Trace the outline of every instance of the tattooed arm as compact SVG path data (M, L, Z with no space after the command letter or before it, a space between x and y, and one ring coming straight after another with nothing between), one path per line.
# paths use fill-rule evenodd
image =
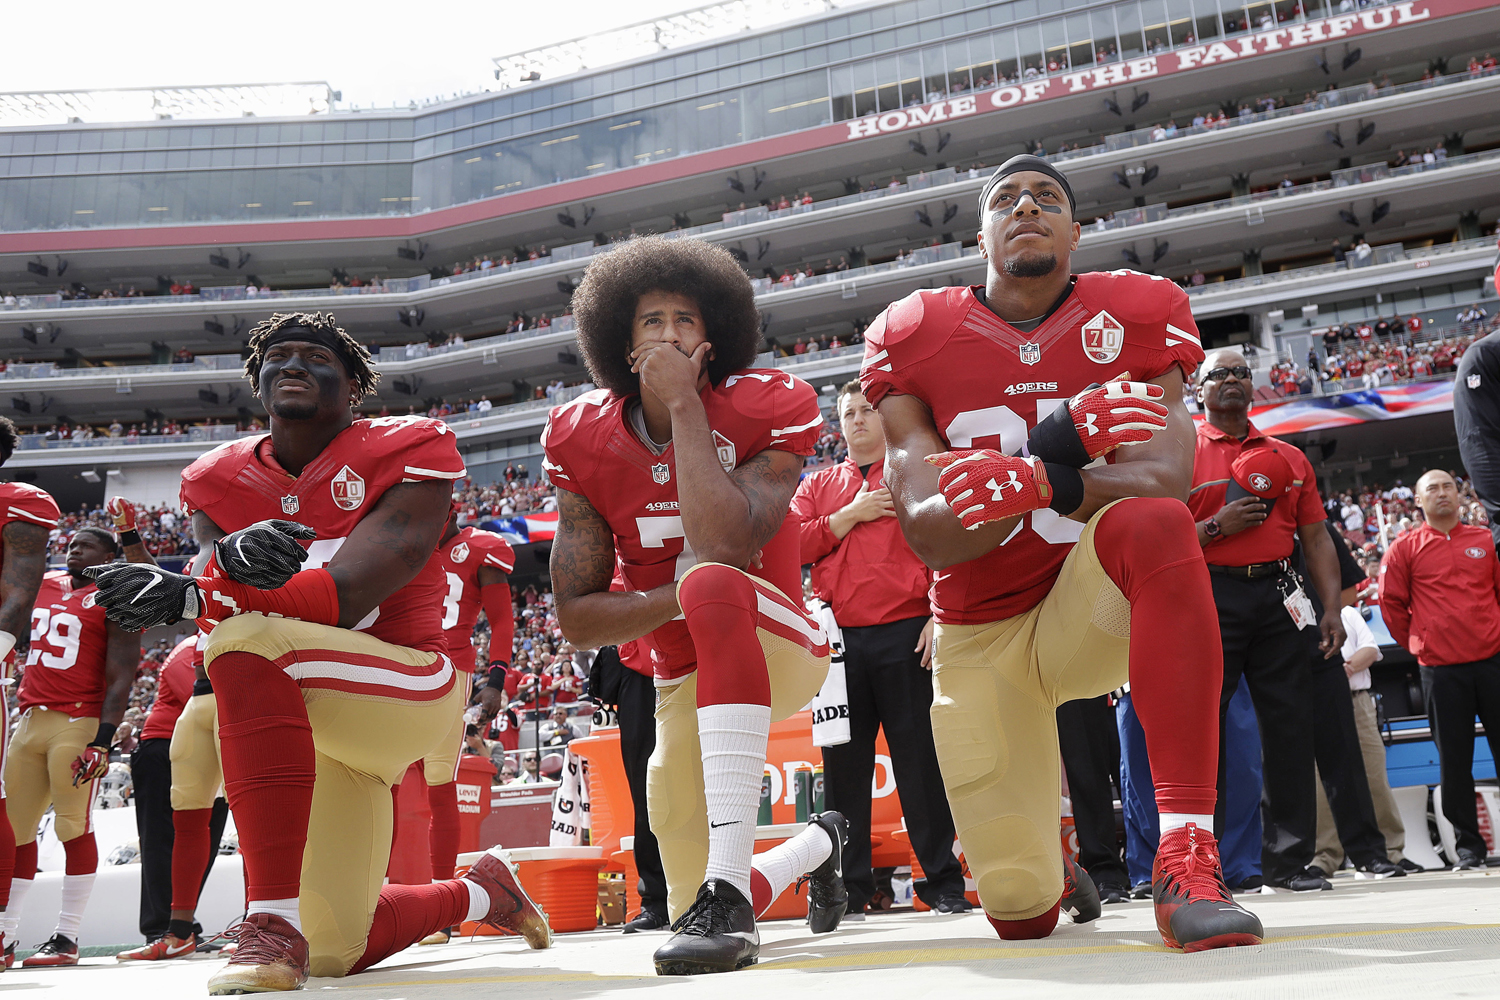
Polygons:
M339 627L352 628L382 602L410 582L432 557L450 515L452 484L444 479L399 484L387 489L373 509L356 526L326 567L334 582L339 600Z
M31 614L45 569L49 531L45 526L16 520L6 525L0 535L4 547L3 562L0 566L0 628L19 642L26 642L30 633Z
M559 519L550 559L550 575L559 625L566 639L581 649L622 643L644 636L679 615L674 581L648 591L612 592L610 588L616 561L613 533L605 520L585 497L562 488L557 488Z

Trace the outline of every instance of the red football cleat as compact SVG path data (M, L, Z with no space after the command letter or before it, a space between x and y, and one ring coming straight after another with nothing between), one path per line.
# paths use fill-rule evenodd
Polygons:
M52 938L42 944L35 953L21 962L23 968L74 966L78 964L79 954L78 947L76 942L59 933L55 933Z
M1224 882L1216 841L1211 834L1192 823L1161 836L1154 864L1152 890L1158 928L1167 946L1192 952L1218 948L1261 944L1264 932L1260 919L1238 904Z
M158 939L137 948L120 952L116 954L117 961L158 961L191 957L195 952L198 942L197 935L191 935L186 939L180 939L169 932Z
M546 914L529 898L517 879L514 868L500 848L491 848L461 877L482 886L490 898L490 909L480 922L521 935L532 949L543 949L552 945L552 935Z
M237 948L230 963L208 980L209 996L298 990L309 977L310 957L308 944L303 934L282 918L264 913L254 913L230 930L237 936Z

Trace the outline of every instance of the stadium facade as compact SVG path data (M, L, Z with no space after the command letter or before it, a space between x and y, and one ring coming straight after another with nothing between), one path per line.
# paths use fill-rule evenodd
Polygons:
M0 410L38 433L56 422L235 421L259 410L237 372L245 330L275 310L328 310L379 351L384 380L372 411L488 397L495 409L451 418L474 475L490 479L508 462L539 463L538 437L548 404L533 388L584 379L565 305L589 258L632 231L698 236L731 248L756 280L768 344L849 337L891 301L919 287L982 281L975 202L988 170L1008 155L1040 146L1070 177L1085 226L1076 268L1132 267L1179 280L1202 273L1190 291L1205 344L1250 343L1303 360L1321 325L1413 313L1442 328L1467 304L1493 298L1494 227L1500 204L1500 72L1481 68L1500 27L1500 7L1475 0L1356 4L1355 0L1132 0L1120 4L911 0L846 7L556 77L502 60L505 90L407 110L351 112L325 101L294 117L168 118L136 123L28 120L25 99L0 106L0 322ZM149 503L174 497L180 467L230 429L219 427L168 440L58 442L31 435L6 469L54 492L67 507L122 491ZM1374 426L1304 433L1325 476L1387 473L1389 456L1452 448L1452 429L1440 412ZM771 359L821 387L852 377L862 350L854 345ZM1368 243L1369 255L1333 263L1333 241ZM1431 149L1434 159L1392 169L1397 154ZM553 322L508 333L517 315ZM455 264L487 258L501 266L456 272Z

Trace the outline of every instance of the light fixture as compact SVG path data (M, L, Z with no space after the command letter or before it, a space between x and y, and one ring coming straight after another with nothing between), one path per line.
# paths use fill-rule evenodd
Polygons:
M1375 205L1371 214L1371 225L1375 225L1389 213L1391 206L1390 200Z
M230 268L230 263L227 257L219 252L208 254L208 262L212 265L226 270Z
M1138 111L1148 103L1150 98L1149 91L1142 91L1135 96L1131 103L1131 108L1132 112Z
M1144 170L1140 179L1140 183L1143 187L1153 181L1159 174L1159 165L1150 165Z
M932 229L933 224L929 215L924 209L919 209L914 212L917 222Z
M1118 103L1114 100L1106 97L1103 102L1106 109L1117 116L1123 116L1123 113Z
M1376 125L1373 121L1361 125L1358 130L1356 140L1357 145L1361 144L1373 136L1376 130Z
M1130 189L1131 185L1129 180L1125 173L1121 171L1113 171L1112 175L1117 184L1126 189Z
M911 149L919 155L924 156L928 156L928 151L923 143L918 139L909 139L908 143Z

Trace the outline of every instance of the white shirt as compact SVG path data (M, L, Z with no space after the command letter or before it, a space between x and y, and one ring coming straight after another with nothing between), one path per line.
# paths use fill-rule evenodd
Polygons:
M1342 507L1341 514L1346 529L1352 531L1362 528L1365 523L1365 518L1362 510L1357 505L1349 504Z
M1341 649L1341 655L1346 664L1359 649L1370 648L1376 650L1376 662L1380 661L1383 657L1371 631L1358 609L1346 606L1341 611L1341 619L1346 631L1346 640ZM1350 691L1368 690L1371 685L1370 672L1367 668L1349 677Z

